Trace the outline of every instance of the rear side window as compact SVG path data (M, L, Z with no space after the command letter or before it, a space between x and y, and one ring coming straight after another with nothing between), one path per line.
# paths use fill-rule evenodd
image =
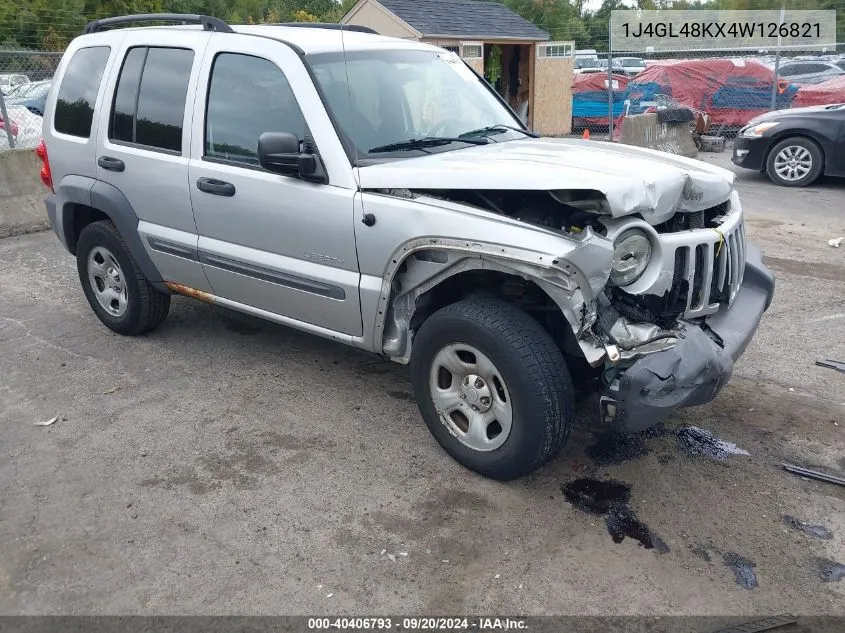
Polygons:
M84 138L90 137L94 108L103 73L110 54L110 48L106 46L83 48L76 51L70 61L64 74L57 98L54 116L54 127L57 132Z
M129 50L122 66L115 94L109 129L109 138L114 141L132 143L147 147L180 152L182 147L183 122L189 81L194 55L192 50L173 48L137 47Z
M222 53L215 58L210 80L207 105L205 135L205 156L254 165L258 164L257 155L258 137L265 132L289 132L304 140L306 133L306 123L289 83L279 67L266 59L242 54Z

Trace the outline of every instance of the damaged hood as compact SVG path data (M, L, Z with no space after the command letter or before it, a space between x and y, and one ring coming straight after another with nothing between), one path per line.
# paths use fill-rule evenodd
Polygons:
M613 218L639 213L649 222L655 224L665 221L678 211L696 211L720 204L729 198L735 178L733 172L695 160L661 152L619 144L569 139L531 139L527 138L472 147L425 156L399 160L360 168L360 184L363 189L400 189L423 190L454 189L505 190L592 190L600 192L607 199Z

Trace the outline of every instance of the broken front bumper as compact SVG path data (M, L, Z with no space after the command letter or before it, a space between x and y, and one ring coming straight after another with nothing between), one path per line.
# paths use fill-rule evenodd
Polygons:
M699 405L711 401L728 381L732 373L734 363L746 348L757 328L763 313L769 308L774 290L774 277L762 262L762 255L756 247L748 243L746 253L746 265L742 284L732 304L716 313L700 321L686 323L679 332L677 344L673 348L644 357L617 375L603 393L601 399L601 412L604 420L615 422L628 432L635 432L656 425L678 408Z

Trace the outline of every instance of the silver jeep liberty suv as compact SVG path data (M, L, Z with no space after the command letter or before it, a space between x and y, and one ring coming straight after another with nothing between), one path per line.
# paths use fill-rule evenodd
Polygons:
M228 307L410 364L413 387L423 419L444 449L463 465L492 478L513 479L533 471L559 453L573 420L573 381L599 391L600 423L633 432L658 423L677 408L706 403L724 386L772 299L774 282L757 249L747 243L733 173L691 159L616 144L536 137L482 78L454 54L432 45L380 36L367 29L320 25L230 25L203 15L160 15L110 18L91 23L64 53L47 102L40 155L49 219L62 244L75 256L83 292L99 320L116 332L133 336L163 323L174 292ZM177 24L157 27L105 28L152 20Z

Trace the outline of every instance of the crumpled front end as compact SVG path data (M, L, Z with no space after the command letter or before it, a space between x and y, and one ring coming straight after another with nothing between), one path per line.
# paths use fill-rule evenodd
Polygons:
M762 262L760 251L752 245L746 245L746 258L743 279L732 303L710 316L699 320L681 322L676 331L677 339L671 348L642 357L626 367L615 370L601 397L601 412L604 419L618 424L627 431L634 432L657 424L678 408L704 404L712 400L730 379L734 363L745 350L756 330L763 314L770 305L774 291L774 277Z
M696 218L678 214L669 225L654 227L634 218L608 224L608 236L612 238L632 229L645 232L654 243L653 258L645 274L625 288L607 288L597 303L592 345L604 345L604 389L600 399L602 418L632 432L653 426L679 408L703 404L713 399L731 377L734 362L744 352L773 296L775 279L762 262L760 251L746 242L739 199L734 191L729 200Z

